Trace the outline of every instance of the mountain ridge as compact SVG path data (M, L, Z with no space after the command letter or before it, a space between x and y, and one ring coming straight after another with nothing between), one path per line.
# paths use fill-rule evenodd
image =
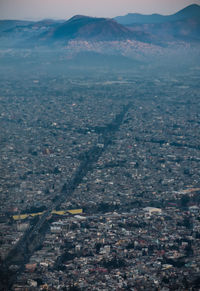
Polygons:
M136 24L134 23L141 24L146 24L161 23L171 21L175 21L182 20L186 18L195 17L200 17L200 5L194 4L188 6L173 14L169 15L155 14L157 13L151 14L146 14L133 13L129 13L123 16L118 16L114 18L118 23L125 25Z
M94 17L82 15L76 15L65 21L46 19L35 22L31 21L5 20L0 21L0 30L1 46L25 47L48 46L54 45L64 46L72 40L96 42L107 41L125 41L129 40L152 44L160 46L167 46L169 42L183 41L186 42L200 42L200 5L191 5L186 7L174 14L166 16L158 14L144 15L138 14L126 14L132 19L133 15L137 18L135 23L125 25L118 22L116 19L99 17Z
M114 20L109 18L103 18L91 17L79 15L76 15L71 18L57 27L52 29L43 36L44 39L48 40L54 40L52 41L75 39L97 40L101 41L110 40L133 39L138 37L138 32L133 32L128 28L118 23ZM140 33L140 37L144 40L148 38L146 33Z

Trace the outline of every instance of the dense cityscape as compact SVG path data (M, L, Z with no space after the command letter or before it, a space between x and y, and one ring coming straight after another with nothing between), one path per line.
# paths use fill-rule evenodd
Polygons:
M56 75L40 72L32 74L16 75L11 72L8 79L1 71L1 137L1 204L0 208L1 248L1 287L4 290L199 290L200 282L200 244L199 195L200 191L199 166L200 159L199 130L200 105L199 98L199 67L194 66L188 70L173 72L152 70L150 77L142 68L128 72L98 72L93 78L93 72L78 75L71 72Z
M61 0L57 1L9 0L1 2L0 21L0 218L0 290L5 291L127 291L200 291L200 87L200 8L198 1L160 1L156 0L124 1Z

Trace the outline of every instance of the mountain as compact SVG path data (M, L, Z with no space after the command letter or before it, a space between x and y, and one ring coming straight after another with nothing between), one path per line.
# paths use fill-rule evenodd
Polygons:
M135 13L130 13L124 16L118 16L114 18L118 23L123 25L140 24L159 23L163 22L165 18L165 16L158 14L146 15Z
M168 21L177 21L186 19L191 18L200 18L200 5L194 4L189 6L188 6L176 13L170 16L168 16Z
M165 16L157 14L148 15L134 14L130 14L113 19L105 18L100 18L77 15L66 21L58 21L48 19L35 22L33 21L0 20L0 48L28 48L46 46L52 47L59 46L63 47L70 46L70 41L75 41L78 47L88 50L93 49L98 52L101 46L101 53L103 48L108 48L108 42L112 43L113 51L118 52L123 51L128 54L135 47L150 47L149 44L154 46L165 47L170 43L179 41L190 42L200 42L200 5L191 5L172 15ZM129 48L124 44L129 41ZM121 42L120 47L118 42Z
M20 48L27 47L39 44L39 40L40 36L41 35L56 27L60 25L63 21L57 21L49 19L43 19L45 20L37 21L30 21L8 20L0 20L0 47L4 48L9 47L16 47Z
M49 19L44 19L46 20L37 21L37 22L33 21L29 21L9 20L0 20L0 34L8 35L8 36L12 35L12 36L16 34L21 35L26 34L26 33L31 35L32 33L34 34L38 32L39 33L40 33L45 30L48 30L59 25L63 22L61 21L57 21Z
M72 39L76 39L100 41L107 41L129 39L134 39L141 38L143 41L148 40L148 34L141 32L133 32L128 28L116 22L115 20L106 18L101 18L89 17L80 15L76 15L67 21L59 25L58 27L51 29L46 33L41 36L43 40L52 41L67 41Z
M191 5L172 15L167 16L163 16L158 14L147 15L133 14L129 14L125 16L120 17L116 17L115 20L122 23L132 31L142 32L154 36L155 39L159 40L163 43L180 40L188 42L195 41L200 41L200 5Z
M188 18L181 20L167 22L158 24L146 25L146 27L145 28L143 24L140 28L142 31L146 31L146 33L151 33L155 36L160 39L164 42L169 41L173 41L175 42L181 40L181 41L190 42L199 42L200 40L200 18ZM133 31L135 28L132 27Z
M158 14L146 15L135 13L130 13L124 16L119 16L114 18L118 23L123 25L140 24L152 24L169 22L174 21L178 21L183 20L189 18L200 18L200 6L195 4L188 6L187 7L172 15L165 16L163 15Z
M8 33L10 31L14 30L18 27L22 27L24 28L28 26L29 25L33 24L35 22L29 21L13 20L0 20L0 33Z

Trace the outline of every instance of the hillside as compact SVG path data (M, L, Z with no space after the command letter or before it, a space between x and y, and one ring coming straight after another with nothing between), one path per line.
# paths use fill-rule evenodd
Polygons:
M105 18L98 18L76 15L67 21L61 24L57 27L49 30L47 33L42 36L44 40L53 41L60 41L64 40L64 41L72 39L80 39L100 41L112 40L135 39L141 37L144 41L148 39L147 33L140 33L131 31L130 29L118 23L114 20Z
M127 16L116 17L115 20L124 25L133 31L142 32L154 36L154 38L163 42L177 41L196 42L200 40L200 5L191 5L172 15L166 16L155 14L149 15L131 14L125 15Z
M200 18L200 6L195 4L188 6L174 14L165 16L165 15L156 14L146 15L135 13L130 13L124 16L118 16L114 18L117 22L123 25L140 24L152 24L169 22L174 21L178 21L183 20L189 18Z

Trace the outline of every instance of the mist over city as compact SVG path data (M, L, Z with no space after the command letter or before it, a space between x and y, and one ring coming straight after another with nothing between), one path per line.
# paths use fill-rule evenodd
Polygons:
M200 290L200 80L200 1L174 1L167 4L161 1L123 1L116 1L116 5L110 0L107 7L97 0L96 6L89 1L75 1L71 6L60 0L56 3L52 0L42 4L30 2L30 8L21 0L3 2L0 17L0 212L0 290L6 291L45 290L114 290L149 291Z

